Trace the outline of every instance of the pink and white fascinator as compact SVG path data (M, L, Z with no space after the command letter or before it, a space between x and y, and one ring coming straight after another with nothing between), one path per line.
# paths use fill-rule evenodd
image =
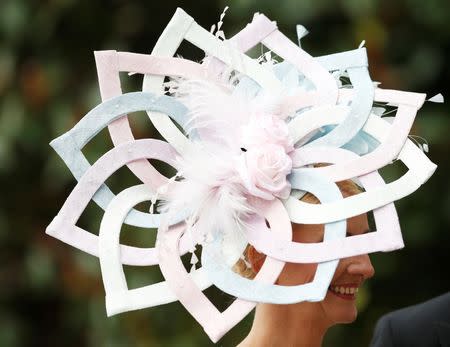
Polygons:
M106 295L106 310L108 315L179 301L201 325L212 341L216 342L251 311L258 302L282 304L324 300L339 259L361 254L403 248L403 243L394 201L412 193L430 178L437 166L408 137L415 115L425 101L425 94L383 89L370 79L365 47L315 58L285 37L265 15L256 13L251 23L230 39L226 39L221 29L223 13L215 35L204 29L182 10L178 8L150 54L109 51L95 52L102 102L88 113L69 131L50 143L78 181L46 233L99 258ZM274 284L286 262L319 263L313 283L289 287ZM122 264L137 266L159 266L165 281L133 289L128 288ZM254 279L243 278L231 270L249 244L268 256ZM123 223L157 232L155 247L134 247L119 243ZM126 115L145 110L163 139L135 139ZM292 222L307 224L325 224L324 241L315 245L292 242ZM92 164L82 152L84 146L107 126L115 146ZM346 219L372 210L377 231L346 238ZM143 183L128 188L115 195L104 182L124 165ZM98 233L77 226L77 221L91 199L105 211ZM202 292L212 284L237 299L221 313ZM144 75L143 90L122 94L119 76L120 71ZM187 40L205 52L205 59L200 63L174 56L182 40ZM408 171L396 180L386 184L378 170L400 159ZM360 194L344 198L335 182L349 179L357 181L365 190ZM174 176L166 177L153 167L149 158L164 162L177 170ZM259 59L251 59L246 52L260 43L270 50ZM310 204L297 199L307 191L315 195L322 204ZM151 201L151 210L146 213L133 208L143 201ZM191 269L186 269L179 257L191 251ZM389 118L382 116L388 106L392 110ZM299 40L307 32L298 26ZM194 252L201 247L201 260ZM439 95L429 101L443 101ZM329 166L314 167L319 162Z

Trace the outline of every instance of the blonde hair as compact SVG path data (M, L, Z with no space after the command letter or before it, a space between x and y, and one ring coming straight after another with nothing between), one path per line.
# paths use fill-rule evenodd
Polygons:
M239 274L244 278L253 279L256 275L257 272L252 268L249 258L249 252L254 251L254 247L249 244L246 248L241 259L239 259L233 267L233 271ZM351 180L345 180L336 183L342 193L347 196L355 195L363 192L363 189ZM300 198L301 201L313 204L318 204L321 202L312 194L308 192ZM258 252L261 257L265 258L265 255Z

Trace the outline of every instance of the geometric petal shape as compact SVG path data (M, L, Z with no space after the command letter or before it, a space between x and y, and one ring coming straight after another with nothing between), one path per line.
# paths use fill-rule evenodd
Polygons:
M276 22L270 20L263 14L256 14L251 22L237 34L228 41L241 51L245 52L260 43L266 46L287 62L289 62L300 72L306 76L314 85L317 91L317 99L320 103L327 104L335 104L338 96L337 86L332 76L308 53L296 45L280 32L276 26ZM224 69L225 65L221 63L222 69L216 61L216 66L213 67L217 73ZM254 80L252 76L245 74ZM264 88L266 87L260 84Z
M407 196L419 188L422 184L426 182L436 169L436 165L429 160L420 149L407 139L397 159L402 161L408 167L409 171L395 181L372 190L345 198L341 201L317 205L305 203L290 197L284 203L292 221L296 223L307 224L320 224L348 218L365 213ZM381 118L371 115L363 130L381 143L377 149L357 159L319 168L305 168L292 170L291 178L304 172L322 173L334 181L353 178L364 174L342 178L339 174L345 174L344 168L351 168L358 172L365 172L367 157L373 157L374 152L385 143L385 137L389 132L391 125ZM384 153L378 151L373 159L377 162L384 161ZM388 149L389 145L383 147ZM386 154L387 158L391 156Z
M375 101L388 102L399 105L396 116L392 125L388 123L375 114L371 114L364 126L363 131L370 135L380 142L379 146L369 153L357 159L348 162L331 165L326 167L314 168L318 172L323 172L334 181L339 181L360 176L385 166L395 159L400 152L406 141L417 111L423 103L425 98L424 94L411 93L392 90L385 90L378 88L375 91ZM348 106L319 106L303 113L291 121L288 125L291 137L295 143L313 131L318 129L323 126L333 124L339 124L344 120L349 109ZM302 162L297 162L294 153L293 162L293 167L303 166Z
M174 158L176 154L175 150L167 143L156 139L144 139L125 143L113 148L97 160L83 175L65 202L57 215L46 229L46 233L64 242L93 255L98 256L98 236L76 226L76 222L95 193L102 185L108 177L123 166L132 161L144 158L164 161L168 158ZM157 260L154 248L141 248L121 245L122 262L125 264L143 266L156 264ZM164 214L157 215L146 214L145 225L159 226ZM169 222L174 224L184 220L187 216L188 211L184 211L178 215L175 215ZM170 159L168 164L175 165Z
M143 74L164 76L208 79L208 75L206 69L201 65L195 62L179 58L167 57L163 57L125 52L111 51L99 51L95 52L95 56L100 90L102 101L121 95L122 91L119 72L130 72ZM112 141L116 145L134 139L127 116L126 115L116 120L108 126ZM175 126L163 131L164 137L179 153L183 153L184 150L189 147L189 141ZM141 160L133 163L129 163L129 168L144 182L149 172L155 169L145 160ZM157 95L161 95L158 90Z
M82 152L82 148L98 133L109 124L125 114L145 110L157 110L168 115L165 117L171 117L184 128L186 127L186 116L187 110L185 106L175 99L165 95L156 97L148 93L137 92L125 94L114 98L104 102L93 109L88 113L69 131L57 138L53 140L50 144L62 159L78 181L80 180L83 174L90 168L90 164ZM144 213L133 209L127 217L125 223L141 227L155 227L155 224L147 224L151 220L148 213ZM151 171L147 171L145 176L141 175L140 178L150 187L156 190L161 185L166 183L168 179L155 170ZM96 191L93 199L102 209L106 209L109 202L113 199L114 195L106 185L102 184L97 193ZM176 151L170 150L170 156L162 158L171 165L175 166Z
M166 27L156 43L151 53L153 56L164 57L173 56L183 40L190 42L208 54L208 56L214 57L223 62L230 68L250 77L263 88L276 93L282 90L281 84L273 74L254 60L242 53L230 42L222 41L196 23L193 18L181 9L177 8L176 12ZM149 117L156 128L165 139L169 136L175 126L170 120L156 112L148 112ZM142 91L149 92L159 95L163 93L163 88L164 76L147 75L144 78ZM273 23L267 27L269 31L273 30ZM243 47L245 47L245 40L242 40ZM180 152L184 149L176 147Z
M278 240L273 234L252 230L247 231L248 242L253 244L255 248L265 254L287 262L304 263L316 263L380 251L390 251L404 247L397 214L393 202L374 210L373 213L377 230L369 233L355 235L341 239L334 239L317 243L308 243L286 242ZM358 155L340 148L326 148L322 149L310 147L297 150L300 151L307 151L308 158L314 158L319 163L334 163L348 160ZM309 171L304 171L299 174L292 176L290 181L293 189L306 190L304 187L305 181L316 179L320 174ZM376 171L358 178L366 191L370 191L378 186L385 184L381 176Z
M246 300L276 304L291 304L306 301L320 301L324 299L339 261L335 260L328 261L318 264L313 281L305 284L290 286L274 285L244 278L235 273L225 264L221 250L220 238L217 238L214 243L204 246L202 254L202 264L213 284L227 293ZM336 184L319 175L307 177L303 180L298 182L298 188L310 192L323 202L336 201L342 200L342 194ZM272 206L277 208L269 210L273 215L265 214L271 228L270 232L249 228L255 234L261 234L270 235L270 239L281 244L291 243L286 238L279 234L279 222L290 225L289 218L280 200L275 200ZM334 240L340 240L345 239L347 226L346 220L325 224L323 239L324 243ZM275 252L276 258L281 260L282 254ZM266 223L260 223L264 229ZM269 220L268 216L273 217ZM265 257L270 259L274 257Z
M367 54L365 48L347 52L344 66L339 66L342 70L346 69L353 87L354 92L353 99L350 110L345 119L341 122L329 133L309 143L304 146L320 146L341 147L351 140L363 127L369 117L372 107L374 95L374 86L368 72ZM350 62L356 65L349 65Z
M366 122L372 107L374 92L374 87L369 75L367 65L367 56L365 48L314 58L291 42L276 29L261 42L266 44L286 61L278 65L284 65L289 61L296 68L308 78L315 84L316 90L312 98L309 92L302 91L301 100L305 100L305 107L311 104L324 104L333 105L336 101L338 93L336 84L333 77L329 74L327 70L347 70L355 92L351 108L346 119L342 122L329 133L310 143L307 145L322 145L340 147L347 143L356 135ZM294 109L288 104L283 106L284 113L291 114L300 108L299 99L296 94L294 104L298 107ZM292 96L287 98L294 101ZM245 33L246 28L240 32ZM269 20L260 14L258 18L264 17Z
M170 288L165 281L129 290L126 281L121 258L120 238L121 226L127 214L133 206L141 202L150 200L153 194L146 185L137 185L124 190L113 199L106 210L100 226L99 239L99 257L105 291L106 309L108 317L109 316L128 311L166 304L178 300L177 296ZM201 268L189 274L195 284L202 290L207 288L212 284L206 275L204 270ZM180 251L179 256L184 254L193 246L188 234L184 234L181 238L179 247ZM152 257L157 264L156 248ZM181 224L177 228L185 226Z
M275 21L270 21L267 17L259 15L255 15L250 23L249 23L240 31L226 41L241 52L246 52L260 43L270 34L277 29L277 25ZM220 75L226 67L226 66L222 60L212 57L211 56L207 63L204 63L211 72L216 75Z
M219 312L216 308L191 279L178 256L173 256L179 253L179 240L182 230L173 228L165 231L159 228L156 248L158 251L160 268L168 284L183 305L189 312L200 324L213 342L217 342L222 336L239 322L256 306L256 302L248 301L237 299L223 312ZM275 220L274 217L278 214L277 210L284 207L277 199L264 206L261 205L259 211L265 215L274 226L275 232L285 239L291 239L292 235L292 230L291 225L288 219L282 220ZM267 257L264 262L261 269L256 276L254 280L268 283L274 283L284 267L284 262Z
M335 104L338 97L338 90L337 85L334 79L323 66L304 50L294 43L278 30L274 30L262 40L263 44L276 54L292 64L300 72L305 75L306 78L313 83L317 92L317 96L319 104ZM257 16L264 16L262 13Z

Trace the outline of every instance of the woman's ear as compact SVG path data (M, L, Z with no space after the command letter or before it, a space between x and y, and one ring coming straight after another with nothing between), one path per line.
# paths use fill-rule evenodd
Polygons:
M247 257L251 265L252 269L255 273L258 273L262 266L266 257L266 255L258 252L252 245L250 245L247 251Z

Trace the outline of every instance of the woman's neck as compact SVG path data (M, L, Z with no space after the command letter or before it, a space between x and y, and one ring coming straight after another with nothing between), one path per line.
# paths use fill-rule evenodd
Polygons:
M249 334L238 346L241 347L263 346L314 347L320 347L324 336L327 330L331 325L324 316L321 307L318 311L317 303L299 303L301 304L288 305L259 304L256 309L255 316L252 328Z

